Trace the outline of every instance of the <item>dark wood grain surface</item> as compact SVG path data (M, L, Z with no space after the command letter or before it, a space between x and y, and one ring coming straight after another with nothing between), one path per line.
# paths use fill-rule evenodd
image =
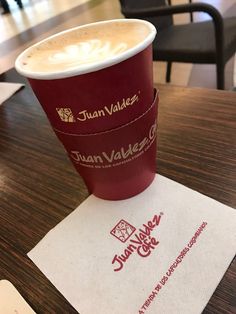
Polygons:
M30 89L28 85L2 105L0 109L0 279L8 279L13 283L22 295L37 313L77 313L72 307L28 258L26 254L39 242L47 232L57 224L81 203L88 195L85 185L66 156L64 150L51 129L45 115ZM236 93L203 89L193 89L169 86L158 86L160 91L157 169L159 173L232 207L236 208ZM208 314L236 313L236 260L234 259L203 313ZM0 76L0 81L17 82L24 80L12 70Z

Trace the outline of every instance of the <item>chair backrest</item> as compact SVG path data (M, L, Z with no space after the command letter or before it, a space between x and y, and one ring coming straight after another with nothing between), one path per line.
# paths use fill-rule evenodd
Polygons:
M121 8L124 8L129 10L130 11L138 9L147 9L149 8L161 6L165 6L169 5L170 1L168 0L120 0ZM159 16L161 17L156 17L142 18L154 24L157 29L160 30L164 28L168 27L173 24L173 20L172 16ZM128 18L130 16L124 16ZM135 18L139 18L138 16Z

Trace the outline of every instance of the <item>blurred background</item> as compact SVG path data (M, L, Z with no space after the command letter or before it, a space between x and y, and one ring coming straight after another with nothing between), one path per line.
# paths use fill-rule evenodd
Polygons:
M17 55L26 48L36 42L48 36L63 30L80 25L101 20L117 18L122 18L120 4L119 0L20 0L22 1L7 0L8 5L6 8L6 0L1 0L0 14L0 74L14 66L14 62ZM171 84L185 86L198 86L210 88L216 88L216 80L215 65L206 64L172 63ZM219 10L222 15L226 16L230 13L236 15L236 0L192 0L192 2L204 2L212 5ZM231 90L236 84L235 55L227 63L225 69L225 89ZM154 68L154 79L155 83L165 83L166 69L166 62L155 62L153 66ZM185 13L174 16L174 24L190 23L190 13ZM194 22L209 20L210 18L206 13L194 13L193 18ZM188 0L171 0L172 5L188 3Z

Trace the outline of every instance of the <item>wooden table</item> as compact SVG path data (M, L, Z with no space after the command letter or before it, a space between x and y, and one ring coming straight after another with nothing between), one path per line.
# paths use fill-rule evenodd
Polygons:
M30 251L48 231L56 225L82 202L89 195L81 179L66 156L62 147L53 132L40 106L27 85L25 88L13 96L0 107L0 279L8 279L14 284L23 296L37 313L77 313L72 307L28 258L26 253ZM230 206L236 208L236 93L212 90L164 86L159 86L160 92L157 168L159 173ZM236 259L234 259L203 313L236 313ZM19 82L24 80L12 70L1 76L0 81Z

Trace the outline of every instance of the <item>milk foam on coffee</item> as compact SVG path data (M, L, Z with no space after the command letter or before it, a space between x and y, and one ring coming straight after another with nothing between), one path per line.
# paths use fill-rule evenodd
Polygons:
M150 33L150 28L144 23L134 22L125 23L121 20L108 24L103 24L89 25L85 27L70 30L70 31L62 33L38 44L30 48L27 54L25 54L21 62L22 69L28 71L44 73L59 72L76 68L82 66L95 64L119 55L136 46L146 38Z

